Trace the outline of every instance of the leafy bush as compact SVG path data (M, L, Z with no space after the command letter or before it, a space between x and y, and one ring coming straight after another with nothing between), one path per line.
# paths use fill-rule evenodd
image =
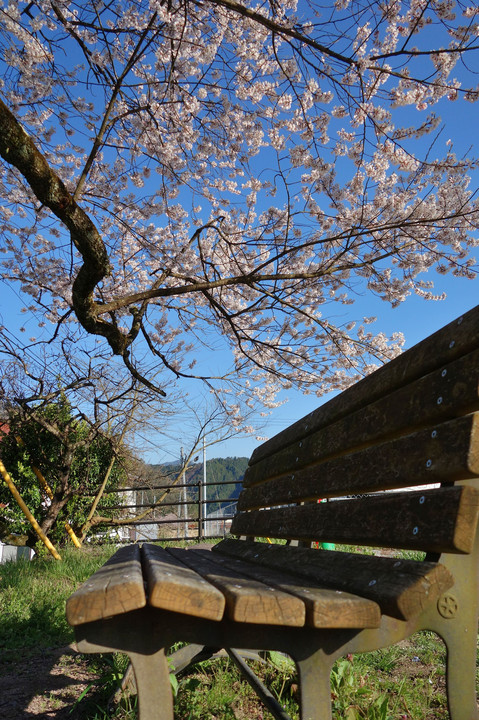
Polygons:
M10 432L1 439L1 454L3 462L25 503L41 527L54 544L63 544L68 538L64 526L65 520L77 531L86 519L94 495L101 484L113 456L112 442L83 419L73 417L71 407L65 398L56 403L47 405L26 416L12 411L8 423ZM0 482L0 503L4 504L0 538L15 533L27 536L28 545L34 545L38 539L4 482ZM107 492L117 487L124 478L124 471L120 463L116 462L109 478L107 490L99 507L104 510L116 502L116 497ZM44 477L53 495L52 499L44 489L37 473Z

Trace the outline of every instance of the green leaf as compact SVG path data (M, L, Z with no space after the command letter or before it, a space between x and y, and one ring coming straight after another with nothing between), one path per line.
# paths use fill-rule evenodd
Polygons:
M175 674L174 673L170 673L169 677L172 690L174 696L176 696L178 691L179 684Z
M285 674L295 672L295 667L294 663L290 658L279 652L275 651L269 651L269 659L274 666L279 670Z

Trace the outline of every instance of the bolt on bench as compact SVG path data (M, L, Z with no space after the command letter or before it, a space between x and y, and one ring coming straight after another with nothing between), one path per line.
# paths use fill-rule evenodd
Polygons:
M425 628L442 636L447 648L447 694L451 720L478 720L475 683L479 584L479 544L477 530L479 505L479 396L479 305L256 449L246 472L230 536L211 549L164 549L151 544L123 547L67 600L67 619L74 627L80 652L120 651L129 654L136 675L141 720L174 718L166 650L179 641L190 643L172 656L176 669L225 648L276 717L288 717L243 662L238 650L277 650L289 654L299 667L301 720L328 720L331 716L330 669L338 656L387 647ZM315 541L424 552L425 560L315 549L308 546ZM270 544L256 539L283 539L286 544Z

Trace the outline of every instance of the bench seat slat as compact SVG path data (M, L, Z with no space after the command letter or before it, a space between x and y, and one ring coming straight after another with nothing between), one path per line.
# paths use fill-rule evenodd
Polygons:
M293 507L274 508L270 510L257 510L236 515L231 525L231 534L240 535L312 541L316 540L379 547L390 547L433 552L471 552L479 511L479 491L474 487L451 486L432 490L391 493L383 493L362 499L339 500L320 504L314 503Z
M239 496L238 507L240 511L349 494L372 492L383 489L407 487L432 483L448 482L479 476L479 412L441 424L388 442L298 470L243 490Z
M310 434L355 412L359 409L437 369L470 352L479 346L479 305L437 331L329 401L255 449L251 459L252 465L284 448L285 446L298 441Z
M168 552L188 565L222 592L225 597L226 605L225 614L230 620L247 623L292 626L304 626L306 614L304 604L300 599L284 592L278 591L262 582L251 579L247 581L242 574L229 567L216 563L208 550L198 550L190 551L178 548L170 548Z
M426 605L437 600L454 582L452 575L443 565L431 562L355 554L346 552L330 551L238 540L227 538L213 548L214 553L246 560L263 568L287 568L303 582L305 578L313 583L341 590L373 600L381 608L381 612L402 620L408 620L418 615Z
M120 614L141 608L146 605L146 601L140 557L140 550L138 546L133 545L122 548L71 595L66 604L66 613L68 622L73 626Z
M318 586L318 583L284 571L288 568L277 569L243 561L239 558L223 556L216 551L212 559L219 564L232 568L243 577L261 581L276 589L289 593L301 599L306 609L306 624L316 628L368 628L378 627L380 623L381 613L377 603L365 598L346 592Z
M150 544L143 544L142 549L144 572L147 583L148 593L148 605L166 610L183 612L190 615L218 621L223 617L225 605L225 598L220 591L170 553L160 547Z
M387 439L407 434L435 423L440 423L479 410L479 389L476 370L479 366L479 349L453 362L447 367L421 378L414 383L378 400L364 408L279 451L272 456L247 468L243 482L243 487L250 487L269 478L282 475L323 460L330 459Z

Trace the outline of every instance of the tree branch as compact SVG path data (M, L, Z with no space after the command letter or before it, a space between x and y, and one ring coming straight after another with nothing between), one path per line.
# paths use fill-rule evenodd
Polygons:
M89 216L81 209L57 174L51 168L30 137L4 103L0 99L0 155L8 163L16 167L28 183L39 201L53 212L68 228L73 244L82 256L83 263L73 283L72 290L72 303L78 319L87 332L105 337L114 353L121 355L126 351L127 337L113 324L98 318L99 306L93 299L93 293L99 283L112 272L107 251L99 233Z

